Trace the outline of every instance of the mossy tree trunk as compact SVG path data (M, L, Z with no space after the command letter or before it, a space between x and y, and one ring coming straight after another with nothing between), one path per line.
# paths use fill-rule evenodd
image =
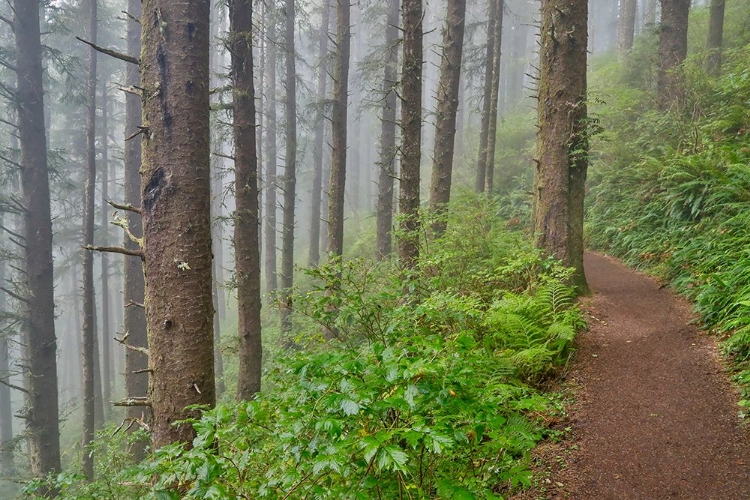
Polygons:
M535 209L534 220L537 246L575 269L573 281L581 293L589 293L583 267L583 201L588 159L586 91L587 45L587 0L543 0L540 48L540 76L538 94L538 116L537 153L535 177Z
M142 262L140 258L132 256L124 256L124 333L128 344L137 348L144 349L148 347L145 311L141 305L144 303L144 279ZM140 188L141 142L138 138L124 142L124 190L125 202L135 207L141 207ZM135 349L125 349L125 378L126 394L128 398L146 397L148 390L148 359L144 353ZM125 97L125 138L130 137L137 133L141 124L141 102L137 95L127 93ZM127 50L130 55L139 57L141 29L139 22L129 18L127 22ZM127 211L126 218L129 230L135 237L141 237L143 231L141 214ZM140 74L137 65L130 64L126 69L126 82L128 86L140 86ZM127 417L133 419L140 419L142 415L148 420L150 411L146 408L127 407ZM128 0L128 13L136 19L141 19L141 0ZM145 456L145 443L141 442L133 444L130 450L135 460L142 460ZM141 246L126 235L124 239L124 247L132 251L139 251Z
M388 0L387 22L385 36L386 53L383 84L383 104L381 120L380 151L378 186L376 243L377 249L377 258L382 259L390 255L392 251L392 238L391 233L393 224L394 202L394 179L396 175L396 109L398 103L396 89L398 82L398 74L399 0Z
M637 4L637 0L621 0L619 8L618 37L618 52L620 59L624 58L629 54L633 47Z
M324 0L321 22L320 32L318 36L318 50L319 58L316 95L317 99L317 107L315 121L314 152L313 167L313 178L311 196L311 205L309 239L308 264L312 267L318 266L320 259L320 244L321 212L323 180L324 139L325 127L325 105L328 69L327 64L330 16L330 0Z
M450 199L456 130L456 117L459 104L459 89L462 58L466 8L466 0L449 0L447 5L446 24L443 34L443 43L437 101L435 142L430 197L430 209L438 215L443 214ZM445 232L446 222L439 219L433 226L433 230L438 234Z
M212 261L210 215L209 100L209 0L187 0L180 2L164 0L143 0L141 76L144 91L143 122L148 131L142 143L141 189L143 202L145 297L151 376L149 393L153 416L151 428L153 447L158 448L175 441L190 441L195 434L191 425L173 425L197 412L184 410L189 405L215 405L211 275Z
M487 33L484 84L483 85L483 98L479 150L475 183L475 191L480 193L484 192L486 183L489 135L492 95L492 83L494 71L495 58L494 53L496 45L495 40L496 36L497 12L498 0L488 0L489 6L489 10L487 24Z
M264 240L265 250L264 255L265 291L269 294L276 293L278 286L276 249L277 233L276 221L277 207L277 144L276 81L278 12L271 4L266 12L269 23L267 27L268 54L267 59L267 87L265 97L266 110L265 117L267 123L266 132L266 160L265 191L265 231Z
M725 4L725 0L711 0L710 5L709 29L706 49L709 51L707 62L707 70L714 75L718 75L720 71L722 58L723 28L724 24Z
M295 5L294 0L286 0L285 7L285 87L286 91L285 114L285 161L283 191L282 253L281 274L281 283L282 295L280 305L280 317L283 336L289 336L292 326L294 253L295 212L296 196L296 155L297 145L296 86L295 43L294 39L295 23Z
M327 250L330 256L339 257L343 254L344 210L346 175L347 123L348 83L350 48L350 4L348 0L337 0L336 18L337 24L336 46L337 50L334 63L333 88L332 129L332 153L330 175L328 220L328 241Z
M83 355L82 362L84 375L82 457L83 471L89 481L94 479L93 453L87 450L94 438L96 409L95 380L96 375L95 360L98 355L96 347L96 307L93 272L93 264L94 256L92 251L86 249L83 256ZM97 52L92 46L89 50L89 59L87 89L86 152L86 168L87 172L84 193L83 237L85 246L93 246L94 241L95 219L96 150L96 108ZM97 0L89 0L89 19L88 38L93 43L97 43Z
M0 478L9 478L15 474L13 440L13 419L10 388L8 385L10 376L10 350L7 336L4 330L7 326L6 320L2 319L4 314L8 312L6 305L8 298L4 292L0 290L0 336ZM0 283L4 283L6 275L6 262L2 261L0 265ZM0 224L3 219L0 215Z
M25 211L26 244L24 249L28 291L26 307L28 313L26 354L29 374L26 417L31 472L34 477L41 478L61 471L58 412L57 347L54 320L55 316L52 245L52 231L46 137L44 113L42 52L40 28L40 1L14 0L14 28L17 60L16 64L17 80L16 101L21 154L21 181Z
M232 61L231 70L233 97L233 124L235 151L235 178L236 210L234 220L234 239L238 304L239 365L237 387L237 400L249 400L260 390L262 350L261 337L261 300L258 205L258 168L255 123L255 95L253 77L252 32L252 0L228 0L230 21L229 44Z
M398 254L403 267L414 267L419 256L419 240L420 174L421 160L422 78L423 51L422 42L423 32L422 28L423 14L422 0L402 0L403 60L401 90L402 103L401 126L402 139L401 144L401 160L399 210L401 217L400 229L401 234L398 240Z
M687 39L688 21L690 6L690 0L661 0L661 18L659 36L659 64L657 78L657 99L660 108L664 110L675 106L679 106L683 99L682 79L682 70L681 66L687 56Z
M496 9L496 14L493 57L491 89L489 116L489 120L487 134L486 161L486 170L484 192L490 195L494 187L495 156L497 132L498 106L500 86L500 82L502 33L504 13L504 0L494 0L497 2Z

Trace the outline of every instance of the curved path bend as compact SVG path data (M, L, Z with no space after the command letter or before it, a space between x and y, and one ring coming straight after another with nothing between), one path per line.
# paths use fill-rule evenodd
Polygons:
M629 269L613 259L587 252L585 263L587 277L594 294L587 302L590 330L579 337L579 347L569 375L578 387L576 403L570 411L575 446L566 457L567 465L546 481L551 487L542 498L588 500L650 500L673 499L708 500L750 500L750 443L747 424L739 418L738 395L728 382L718 355L715 341L694 326L689 304L652 279Z

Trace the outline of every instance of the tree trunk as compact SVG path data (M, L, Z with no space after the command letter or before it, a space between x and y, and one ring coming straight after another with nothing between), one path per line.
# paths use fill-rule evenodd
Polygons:
M286 137L283 203L281 284L282 294L280 306L280 313L282 336L289 336L292 326L292 294L294 263L294 235L296 192L296 151L297 147L296 112L296 79L294 34L295 20L295 9L294 0L286 0L285 7L285 57L286 79L286 120L285 127ZM285 337L285 343L290 340Z
M539 103L538 110L537 153L535 180L535 229L537 246L576 270L573 281L581 293L588 293L583 267L583 191L587 168L588 148L586 134L587 0L543 0L540 57Z
M658 0L645 0L645 5L643 15L643 21L645 26L651 26L655 25L656 21L657 8Z
M328 70L327 66L330 11L330 0L324 0L318 44L319 59L317 89L317 107L315 123L313 178L311 197L310 236L308 263L311 268L319 265L320 255L319 247L321 218L322 184L323 176L324 143L325 123L325 109L324 102L326 98L327 78Z
M487 43L485 65L485 70L483 92L483 101L482 116L476 178L475 185L475 190L480 193L484 192L487 172L488 146L490 122L492 95L492 83L494 71L495 55L494 57L496 32L496 24L498 15L497 10L497 0L488 0L489 4L489 11L487 29Z
M400 227L402 234L398 241L398 254L403 266L412 268L419 256L419 228L421 141L422 75L423 52L422 47L422 20L423 16L422 0L402 0L403 38L402 101L401 129L402 133L400 188L399 209L402 217Z
M233 92L233 121L235 152L235 182L236 204L234 240L237 281L238 311L239 363L237 389L237 400L250 400L261 388L261 362L262 358L261 327L261 305L258 204L258 164L256 154L255 114L252 43L252 0L230 0L228 4L230 19L229 43L232 60L231 69Z
M446 16L446 26L443 33L443 49L438 88L434 158L432 174L430 205L431 210L439 215L443 213L450 199L456 128L456 116L459 103L459 93L466 5L466 0L448 0ZM446 221L439 218L432 228L439 235L445 231Z
M3 313L9 312L5 308L8 298L5 293L0 290L0 478L9 478L15 474L13 446L13 418L10 389L7 385L10 377L10 351L6 331L7 323L2 317ZM0 262L0 283L5 283L5 262Z
M277 22L278 12L271 7L268 13L269 25L267 34L268 44L268 55L267 66L268 86L266 92L266 118L267 122L266 139L266 185L265 212L266 216L265 237L265 271L266 291L269 295L275 293L278 287L276 249L277 233L276 225L277 203L277 188L276 184L277 166L277 148L276 137L277 129L276 96Z
M224 288L220 285L224 284L223 269L223 232L224 224L222 220L223 212L222 201L224 197L222 175L224 157L212 157L211 165L212 169L211 178L212 199L211 210L212 232L212 246L214 257L212 268L212 291L213 303L215 311L213 319L214 353L214 361L217 399L225 392L224 368L223 357L221 347L221 327L225 314L225 299ZM215 88L220 85L218 74L223 70L219 61L223 44L215 43L221 36L220 30L222 15L222 5L218 4L212 8L211 29L210 74L210 88ZM224 140L221 131L212 128L212 147L223 153Z
M113 360L110 339L112 335L110 328L109 258L105 251L101 255L101 294L100 298L102 315L101 322L101 338L102 366L101 375L102 386L103 416L105 422L111 418L111 403L112 383L114 379ZM100 223L101 239L102 245L108 245L109 241L108 198L109 200L108 187L109 183L108 174L108 126L108 96L106 79L103 79L101 87L102 93L102 110L100 143L101 147L101 202Z
M330 175L328 222L328 242L327 251L335 257L340 257L343 253L344 209L345 199L347 134L348 92L348 82L351 35L350 24L350 3L346 0L337 0L337 28L336 43L337 51L335 59L333 80L332 139L332 151Z
M144 279L142 261L138 257L124 256L124 335L129 345L139 348L147 348L148 344L145 312L143 307L134 304L144 304ZM125 202L135 207L141 207L140 187L141 139L134 138L124 143L124 190ZM146 397L148 392L148 373L143 371L148 368L148 359L146 355L133 349L125 349L125 374L126 394L127 398ZM125 138L129 137L138 132L141 122L141 101L136 95L125 93ZM139 23L130 18L127 23L127 50L130 55L139 56L141 28ZM141 214L127 211L126 218L129 229L135 237L141 237L143 230ZM130 86L140 86L140 74L137 66L129 64L126 69L126 84ZM140 442L133 444L130 450L135 460L140 461L145 457L146 443ZM127 418L136 419L145 414L148 420L151 410L137 407L127 407ZM136 20L141 18L141 0L128 0L128 11ZM124 239L124 247L133 251L140 250L140 246L126 235Z
M84 383L82 457L82 462L84 473L90 482L94 477L94 467L93 452L88 449L94 439L96 408L95 383L96 371L94 365L98 355L96 347L96 307L93 272L93 264L94 256L92 250L84 250L83 261L83 361ZM95 216L96 148L96 99L97 53L92 46L89 50L89 62L87 88L86 155L87 174L84 195L84 218L83 232L84 246L94 246ZM89 21L88 38L93 43L97 42L97 0L89 0Z
M713 75L718 75L720 71L722 59L722 53L723 31L725 8L725 0L711 0L710 7L709 30L706 49L708 50L707 68L708 72Z
M380 157L379 166L377 212L377 230L376 235L377 257L382 260L392 254L392 238L391 234L393 223L394 203L394 180L396 173L396 128L397 98L396 87L398 83L398 68L399 10L399 0L388 0L387 22L385 43L387 50L384 73L383 88L383 103L381 123Z
M31 471L34 477L41 478L61 471L58 413L58 389L56 351L51 213L44 114L42 53L40 35L40 3L27 0L14 0L15 21L14 25L17 59L17 80L16 101L18 113L18 130L21 148L21 173L26 233L25 261L28 272L28 370L33 376L28 377L28 401L26 417Z
M190 441L195 434L191 424L173 425L176 421L197 416L197 411L185 411L186 406L197 404L211 406L215 404L214 359L213 352L211 270L209 86L209 0L193 0L173 2L165 0L143 0L143 19L151 20L142 24L141 76L144 91L143 121L149 132L143 141L142 182L146 302L151 378L149 393L153 413L152 434L153 447L158 448L175 441Z
M486 162L485 191L489 196L493 188L494 178L495 158L497 127L500 74L502 32L502 28L504 13L504 0L494 0L497 2L496 9L495 34L494 39L495 46L493 52L494 59L493 68L490 104L489 121L487 135L487 153Z
M657 98L660 109L665 110L674 106L679 106L683 98L681 66L687 56L687 35L690 0L661 0L661 18L659 38L659 65L657 79Z
M619 8L618 41L618 51L620 58L625 58L630 52L633 46L637 4L636 0L621 0Z

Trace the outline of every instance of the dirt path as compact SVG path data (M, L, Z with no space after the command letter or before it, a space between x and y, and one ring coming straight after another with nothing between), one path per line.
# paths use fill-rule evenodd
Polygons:
M554 475L550 484L555 491L548 491L543 497L606 500L645 499L750 500L750 449L747 429L738 417L737 397L723 373L714 342L689 323L692 318L689 305L653 280L626 268L614 260L595 254L587 254L585 264L588 281L595 294L588 305L591 329L580 337L579 348L571 375L580 390L570 420L576 441L566 469Z

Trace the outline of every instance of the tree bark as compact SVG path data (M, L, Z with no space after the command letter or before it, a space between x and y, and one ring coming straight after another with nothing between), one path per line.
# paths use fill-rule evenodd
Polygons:
M466 0L449 0L447 5L446 24L443 35L443 47L438 88L435 141L431 188L430 209L439 216L444 212L450 199L456 128L456 118L459 102L459 89L461 69L466 6ZM439 236L445 231L446 221L439 217L433 226L433 231Z
M5 293L0 290L0 478L11 478L15 473L13 443L13 416L12 412L10 388L5 384L9 383L10 373L10 352L7 335L3 329L7 326L7 322L2 319L2 314L7 312L5 305L8 299ZM0 262L0 283L5 283L5 262Z
M573 282L581 293L588 292L583 266L583 198L588 159L588 148L586 126L587 0L542 0L542 23L540 47L540 68L536 170L535 175L535 229L537 246L562 261L567 266L575 268Z
M636 14L637 4L636 0L621 0L619 8L618 39L618 55L622 59L628 56L633 47L635 28Z
M297 139L295 47L294 37L295 17L295 9L294 0L285 0L285 49L286 89L285 158L283 200L281 285L282 293L280 307L280 316L282 333L285 337L290 334L292 326L292 296L294 261L294 239L296 188L296 159ZM290 340L286 338L285 342Z
M276 74L278 15L275 9L271 8L268 13L269 23L267 35L268 45L267 71L268 81L268 86L266 90L266 118L267 122L266 139L266 184L265 212L266 216L265 235L265 271L266 293L270 295L276 292L278 286L276 249L277 233L276 223L277 205L277 188L276 184L277 166L277 144L276 140L277 128L276 99Z
M495 55L494 57L495 46L497 15L497 0L488 0L489 4L489 11L487 29L487 41L484 82L483 91L483 102L478 161L475 185L476 192L484 192L486 183L489 135L492 95L492 83L494 71Z
M414 267L419 255L419 228L421 141L422 75L423 52L422 47L422 20L423 16L422 0L402 0L403 40L402 101L401 129L402 133L399 210L401 214L400 228L402 233L398 241L398 253L403 267Z
M101 371L103 411L103 417L105 421L111 419L111 402L112 384L114 379L113 358L110 339L112 335L110 328L109 256L105 251L100 254L101 262L101 294L100 298L102 315L101 322L101 335L102 367ZM108 99L107 80L103 79L101 87L102 98L101 109L102 109L100 142L101 146L101 205L100 218L101 243L104 247L109 244L108 194L109 179L108 175L109 163L108 158L109 154L108 147Z
M228 4L230 19L229 43L232 60L231 69L233 92L233 122L235 153L235 182L236 204L234 238L238 303L238 330L239 344L238 351L239 363L237 389L237 400L250 400L261 388L261 368L262 354L261 331L261 303L258 202L258 164L256 152L255 114L252 43L252 0L230 0Z
M487 133L487 146L486 167L485 186L484 191L489 195L493 189L494 179L495 157L497 129L498 107L500 84L502 28L504 15L504 0L494 0L497 2L496 9L495 34L494 39L495 46L493 52L494 59L493 68L488 130Z
M708 72L713 75L719 75L722 61L722 54L723 32L725 8L725 0L711 0L710 6L709 30L706 48L708 52L707 67Z
M96 407L95 384L96 371L94 366L97 355L96 343L96 307L93 272L94 251L85 250L83 257L83 354L84 390L83 411L82 464L85 476L90 481L94 479L94 467L93 450L88 450L94 438ZM86 153L87 174L84 195L84 211L83 232L84 246L89 247L94 245L95 215L96 156L96 91L97 69L97 51L90 46L87 88ZM89 20L88 37L90 42L96 44L97 40L97 0L89 0Z
M394 179L396 175L396 125L398 72L399 6L399 0L388 0L387 22L385 43L388 51L386 56L383 85L383 103L381 123L380 158L379 165L376 234L377 258L384 259L392 253L392 234L394 206Z
M316 267L320 260L320 248L319 243L320 237L323 169L325 123L325 107L324 102L326 97L327 79L328 70L327 65L330 16L330 0L324 0L318 44L319 59L317 89L317 106L315 124L313 177L311 196L310 235L308 261L309 267Z
M337 0L337 27L336 44L337 50L335 59L333 81L332 138L332 151L330 176L328 220L328 243L327 250L330 257L340 257L343 253L344 209L345 199L347 134L348 90L348 80L351 36L350 21L350 5L348 0Z
M661 19L659 37L659 65L657 77L657 98L659 106L662 110L675 106L679 106L683 98L681 66L687 56L687 35L690 0L661 0Z
M145 299L149 341L149 364L151 371L149 394L153 417L151 428L153 447L158 448L175 441L190 441L195 434L191 424L174 425L176 421L197 416L197 412L184 410L189 405L215 405L215 396L211 277L212 264L210 214L209 49L209 20L210 2L206 0L187 0L180 2L161 0L143 0L142 31L141 75L144 92L143 121L149 132L143 141L141 181L144 240Z
M213 303L215 311L213 319L214 345L214 361L217 399L223 394L226 387L224 377L224 361L221 348L221 325L225 318L225 295L223 286L224 280L223 271L224 229L222 201L224 197L223 179L224 157L212 157L211 166L212 170L211 177L212 200L211 209L212 233L212 247L214 256L212 268L212 291ZM218 75L223 69L220 63L222 44L215 42L220 39L223 14L223 4L212 5L210 64L210 88L215 88L221 85ZM220 152L224 152L224 139L222 134L218 129L212 128L212 147Z
M40 3L27 0L14 0L15 21L14 25L17 59L17 79L16 102L18 113L18 130L21 148L21 174L27 239L24 251L28 275L28 372L34 374L28 378L27 428L31 471L34 477L41 478L61 471L58 413L58 386L57 375L52 244L52 232L46 137L44 115L42 54L40 35Z
M133 347L144 349L148 348L146 320L144 309L133 304L144 304L144 279L142 262L138 257L124 256L124 334L127 338L126 342ZM124 188L125 202L136 207L141 207L140 187L141 143L140 139L132 139L124 143ZM125 374L126 396L130 398L148 396L148 375L145 371L148 367L148 358L141 352L131 349L125 349ZM141 101L136 95L125 93L125 138L136 134L141 123ZM132 19L127 20L127 50L129 55L140 56L141 25ZM141 237L143 230L142 215L128 211L125 215L129 229L135 237ZM131 86L140 86L140 75L137 66L129 64L126 68L126 85ZM151 409L146 408L128 407L126 410L128 418L135 419L145 416L148 421ZM133 443L130 450L135 460L140 461L145 457L146 442ZM136 19L141 19L141 0L128 0L128 13ZM131 250L139 250L141 246L125 235L123 246Z

